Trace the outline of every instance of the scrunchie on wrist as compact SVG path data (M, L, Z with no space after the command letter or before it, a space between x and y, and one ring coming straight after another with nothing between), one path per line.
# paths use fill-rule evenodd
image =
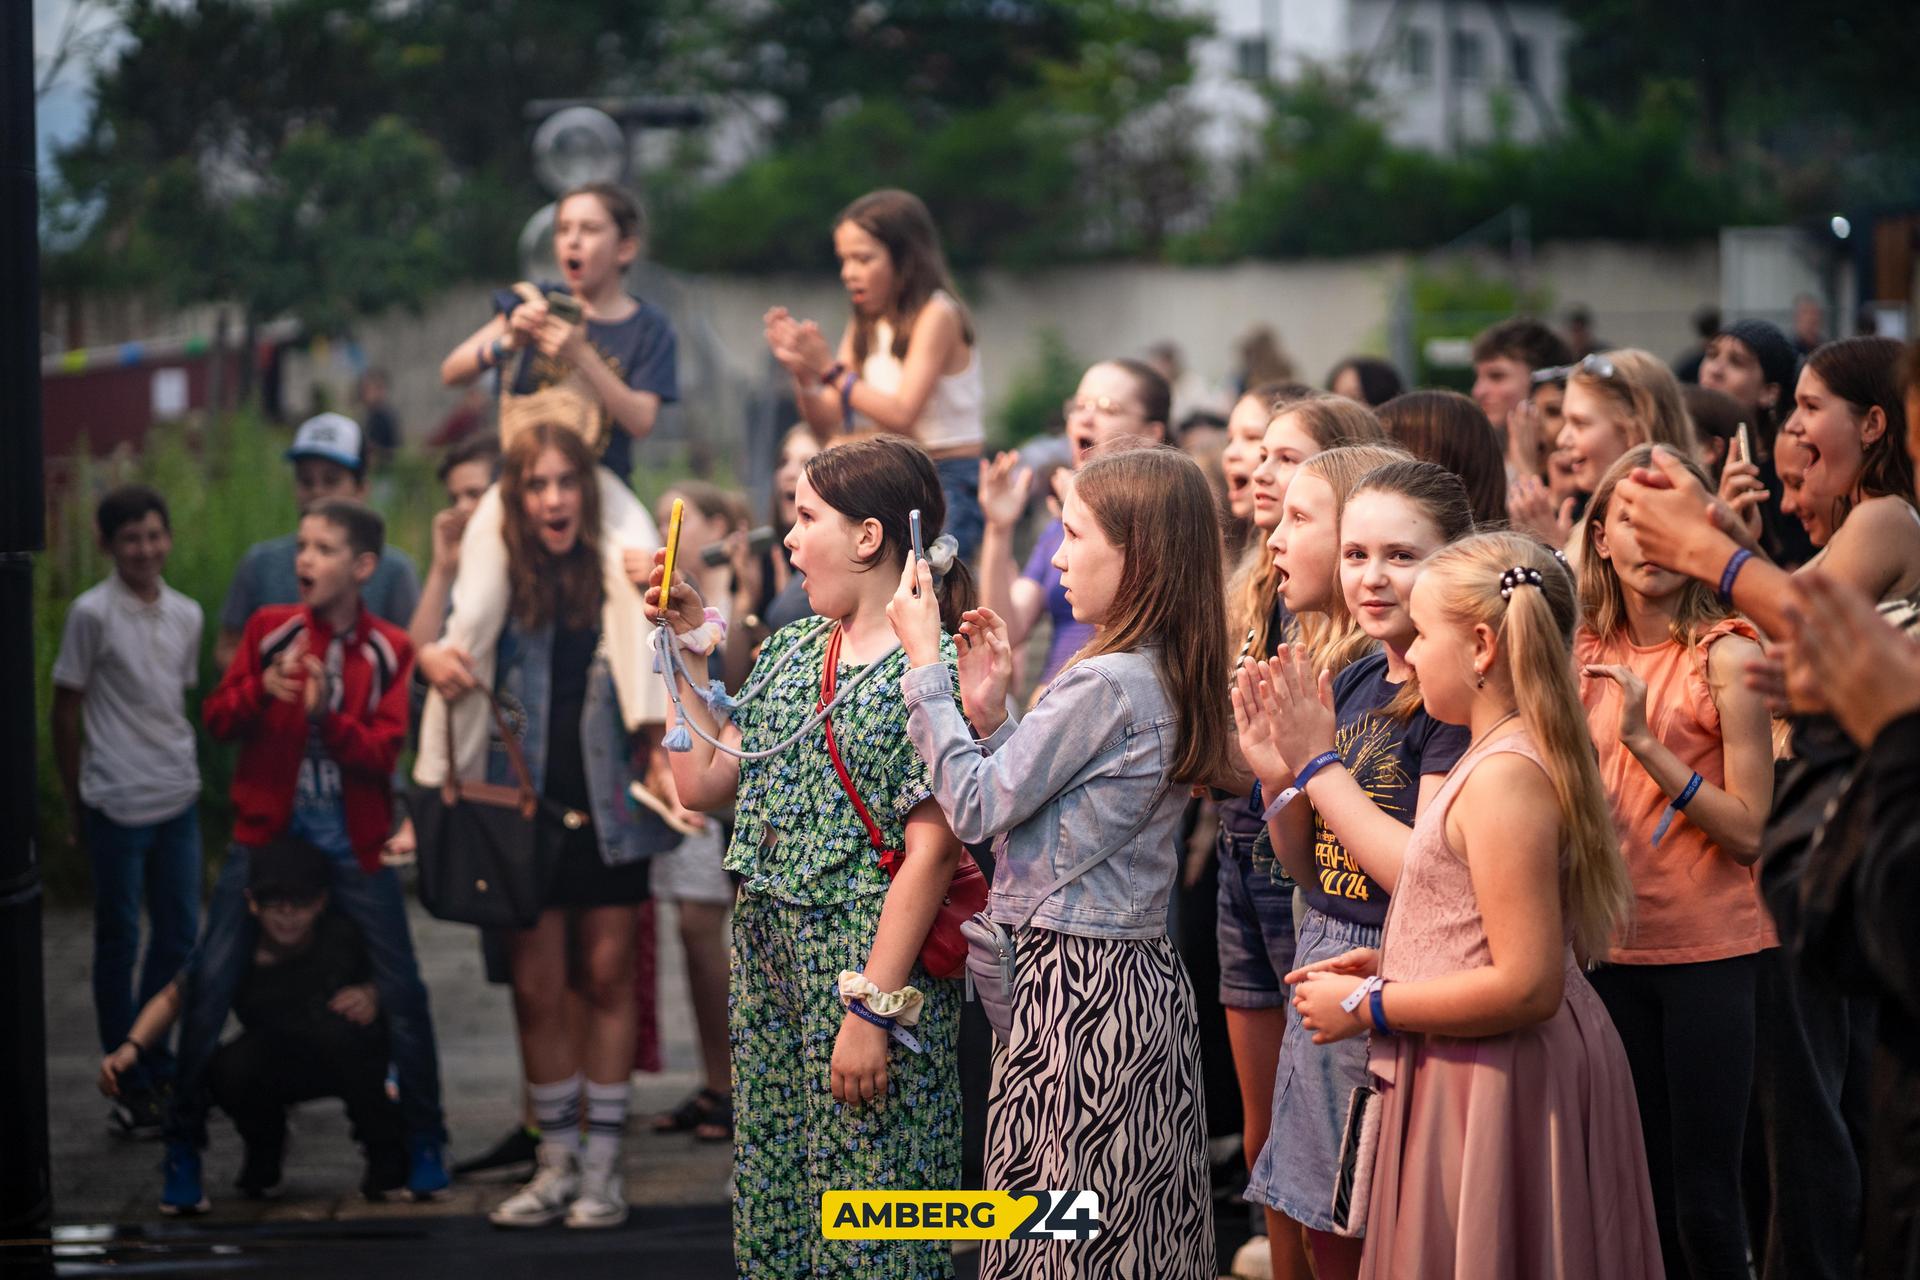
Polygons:
M907 1027L917 1025L925 997L919 990L909 985L894 992L884 992L860 973L852 971L841 971L838 980L838 992L843 1002L850 1003L858 1001L873 1013Z

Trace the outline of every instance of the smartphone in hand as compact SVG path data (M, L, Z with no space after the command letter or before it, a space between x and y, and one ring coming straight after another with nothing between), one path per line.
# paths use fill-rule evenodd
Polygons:
M916 575L912 594L917 598L920 594L917 576L917 565L925 559L922 516L920 509L912 509L909 514L910 532Z
M661 608L664 613L669 606L678 543L680 538L684 513L684 499L675 498L671 508L665 551L661 589Z

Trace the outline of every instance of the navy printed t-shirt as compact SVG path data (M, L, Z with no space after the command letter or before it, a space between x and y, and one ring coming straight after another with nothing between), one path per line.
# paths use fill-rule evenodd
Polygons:
M1387 656L1378 649L1345 668L1332 682L1337 724L1336 744L1348 772L1377 806L1403 824L1413 824L1422 775L1447 773L1464 753L1471 739L1466 727L1440 723L1421 709L1403 722L1383 714L1402 687L1387 680ZM1316 812L1313 823L1313 859L1317 878L1301 886L1311 906L1335 918L1361 924L1383 924L1389 899L1385 889L1365 873Z
M630 388L658 395L663 404L678 402L677 340L666 313L637 297L634 314L615 324L586 320L586 339L607 366ZM607 442L600 463L625 480L631 477L633 438L617 423L609 421ZM513 394L529 394L559 381L565 372L560 365L535 352L512 387ZM523 301L510 289L495 291L495 308L503 315ZM565 284L539 282L540 292L572 292ZM506 361L506 368L519 369L518 354Z

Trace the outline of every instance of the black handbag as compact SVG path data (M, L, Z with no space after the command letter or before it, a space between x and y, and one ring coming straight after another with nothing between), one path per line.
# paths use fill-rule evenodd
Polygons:
M571 831L590 821L579 811L562 808L538 796L522 752L491 692L482 689L517 782L512 786L459 779L454 762L451 707L447 716L448 764L446 780L438 786L414 786L409 802L417 840L418 892L423 907L437 919L483 926L527 928L538 922L553 867L537 831L544 813Z

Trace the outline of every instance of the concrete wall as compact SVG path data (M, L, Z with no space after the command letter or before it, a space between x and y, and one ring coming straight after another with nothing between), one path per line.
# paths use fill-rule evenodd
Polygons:
M1411 260L1403 254L1328 262L1246 263L1220 268L1181 268L1140 264L1101 264L1023 275L990 272L963 285L976 319L989 403L998 405L1013 378L1033 364L1037 335L1051 327L1080 359L1137 354L1151 342L1169 337L1183 346L1189 366L1208 382L1224 382L1232 371L1236 341L1256 323L1273 325L1304 378L1317 383L1338 359L1352 352L1386 353L1391 299ZM659 271L639 291L669 309L680 335L686 409L662 433L699 435L723 447L738 439L749 394L773 381L760 318L768 306L783 305L837 334L846 314L845 299L833 277L675 277ZM1710 243L1671 249L1604 243L1554 245L1538 251L1530 277L1552 297L1555 318L1575 301L1593 308L1599 334L1618 345L1640 345L1668 357L1688 345L1691 310L1721 297L1718 250ZM430 431L455 400L438 381L439 359L488 315L487 289L471 286L450 291L418 316L383 317L362 325L359 340L367 359L390 369L403 429L416 439ZM336 352L324 370L297 356L286 370L290 404L303 404L306 385L317 378L346 388L345 356ZM1485 273L1505 274L1505 262L1490 255L1473 261Z

